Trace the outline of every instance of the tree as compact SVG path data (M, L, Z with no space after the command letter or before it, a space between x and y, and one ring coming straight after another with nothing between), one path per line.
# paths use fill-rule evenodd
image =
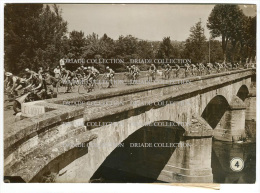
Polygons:
M187 58L191 59L193 63L197 63L201 62L205 59L206 49L206 38L204 34L204 29L201 24L202 24L201 21L198 22L194 25L196 26L191 27L190 31L191 33L189 37L186 41L185 45L185 49L184 51Z
M43 8L43 4L6 4L4 8L4 50L5 56L4 58L6 70L16 73L20 71L22 67L23 63L18 63L19 60L23 60L26 65L30 64L31 60L29 59L33 57L33 49L37 42L34 37L35 37L34 30L37 19Z
M228 42L230 39L232 42L232 46L233 44L234 48L238 40L241 35L241 29L242 21L244 16L242 11L239 7L238 5L230 4L217 4L213 9L208 19L207 27L208 27L213 38L220 37L221 35L222 41L222 47L224 63L226 60L226 50Z
M246 46L246 55L249 59L250 60L255 60L256 52L256 16L254 17L248 17L246 21L246 25L247 23L246 28L245 42Z
M137 53L138 43L137 38L136 38L131 35L126 35L128 36L120 36L118 40L116 42L116 50L115 50L117 55L125 57L127 57L125 56L132 57L130 56Z
M154 57L153 52L153 47L152 43L147 41L142 40L138 42L138 46L137 51L139 58L144 59L150 59Z
M77 32L79 31L72 30L74 31L70 32L68 43L69 45L69 53L66 55L71 59L81 59L83 54L83 50L86 42L85 36L84 38L84 33L81 31Z
M39 4L6 4L5 9L5 64L8 68L8 70L16 74L20 73L24 68L28 67L34 70L37 70L39 66L47 67L47 66L51 67L58 63L58 62L63 55L63 38L66 34L67 30L67 23L62 18L60 8L54 4L53 6Z
M160 58L163 58L168 59L172 57L173 57L173 47L171 43L170 37L166 37L162 39L164 40L160 43L160 44L157 55L159 59Z
M104 57L102 58L112 58L115 54L115 43L113 39L107 36L107 34L104 34L102 38L101 36L100 42L101 52L100 54Z

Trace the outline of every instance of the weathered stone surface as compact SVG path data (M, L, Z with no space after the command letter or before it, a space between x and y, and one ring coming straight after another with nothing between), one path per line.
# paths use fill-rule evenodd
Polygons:
M188 126L184 127L185 131L185 136L195 136L199 137L204 136L213 136L213 130L207 122L201 117L197 115L192 115L191 119L191 123Z
M22 116L27 117L33 117L38 115L43 114L46 112L44 106L39 106L36 104L41 103L45 101L34 101L32 102L22 103L21 108Z
M211 99L219 94L224 97L234 110L231 112L230 124L225 125L239 124L239 127L230 127L230 131L227 138L231 138L236 139L242 131L244 111L240 102L233 98L237 93L239 89L242 85L250 86L250 77L253 72L249 69L230 72L226 72L218 74L183 79L191 83L186 84L172 83L165 84L141 85L137 85L121 89L113 88L110 93L105 90L96 95L91 93L87 95L75 96L70 95L59 99L49 99L42 103L36 104L47 109L46 113L16 122L5 128L4 150L4 154L6 165L5 171L6 175L21 175L26 181L30 181L50 163L59 156L66 154L71 149L62 147L67 143L76 143L78 138L82 138L81 142L92 139L91 144L113 143L113 146L100 149L88 148L88 152L80 157L73 158L61 171L69 171L60 178L61 182L83 182L87 182L106 158L115 148L119 144L134 132L146 124L164 120L175 122L180 122L184 121L190 124L183 126L187 140L190 140L194 147L189 148L177 151L171 158L162 171L160 178L170 182L212 182L212 177L210 164L212 128L200 116ZM92 128L86 126L86 130L74 129L70 126L66 127L62 127L63 124L72 122L80 118L85 124L90 121L105 120L116 123ZM64 100L71 101L103 101L120 100L120 105L109 105L105 107L101 105L71 106L62 105ZM145 104L146 101L165 103L162 105L153 105ZM182 101L188 102L183 106ZM22 165L24 160L27 165ZM216 132L222 128L216 128ZM84 164L88 166L84 168ZM136 101L140 103L131 102Z

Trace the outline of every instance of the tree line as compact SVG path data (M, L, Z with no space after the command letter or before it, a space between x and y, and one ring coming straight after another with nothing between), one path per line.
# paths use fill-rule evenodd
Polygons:
M86 35L81 31L76 31L68 32L68 24L62 17L62 11L57 5L29 4L6 4L4 10L4 58L5 70L18 74L26 68L37 70L39 66L53 68L58 65L61 58L76 59L84 59L99 58L112 59L117 58L126 61L130 59L152 59L156 58L163 59L180 58L191 59L192 63L206 62L245 62L247 58L253 60L256 54L256 17L246 17L238 5L219 4L214 7L208 19L207 26L210 31L211 39L207 40L200 20L190 29L190 34L186 41L175 41L170 39L170 37L165 37L160 41L153 41L141 40L131 35L124 36L120 36L115 40L109 37L105 34L100 37L94 33ZM113 69L118 72L126 70L127 61L125 64L110 64ZM105 66L104 64L93 64L103 72ZM142 64L139 68L146 70L148 64ZM70 65L76 67L77 64Z

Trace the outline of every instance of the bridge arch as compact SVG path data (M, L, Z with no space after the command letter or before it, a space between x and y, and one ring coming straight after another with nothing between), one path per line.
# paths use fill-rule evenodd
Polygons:
M236 96L239 97L242 101L246 101L244 100L248 97L249 93L249 90L247 86L246 85L242 85L237 92Z
M229 104L227 100L224 96L220 95L216 95L218 96L213 97L207 105L203 111L201 115L207 122L212 128L212 129L216 129L215 128L220 121L222 117L223 117L225 113L229 108Z
M138 129L130 135L117 147L109 154L98 168L90 179L90 182L96 182L104 178L106 183L110 180L114 180L122 182L152 182L158 179L163 180L163 175L161 175L166 168L167 163L171 162L173 165L176 160L176 156L178 153L178 144L181 145L185 143L184 135L185 129L181 126L178 123L166 120L162 120L151 123ZM184 154L179 154L179 159L185 159ZM180 149L184 150L184 146ZM180 162L176 164L182 164Z
M188 178L184 181L195 182L211 182L212 176L211 168L209 164L211 149L211 139L212 133L208 133L210 128L200 118L193 116L191 120L193 124L182 126L177 122L166 120L151 122L148 126L152 125L152 130L157 132L162 131L166 131L172 136L176 134L174 139L168 138L168 140L173 140L172 143L185 143L190 144L191 147L184 147L187 149L178 149L178 151L173 151L173 148L165 153L166 156L163 161L164 165L157 165L157 169L153 172L153 178L168 182L183 182L183 178ZM131 126L121 127L130 121L124 119L125 123L115 125L111 124L96 128L89 132L98 137L85 143L85 148L80 147L75 147L66 151L66 152L50 162L35 175L31 182L37 182L42 181L42 177L48 176L52 173L56 173L57 179L56 177L57 182L87 182L93 175L107 158L122 142L142 128L147 127L147 123L139 127L133 124L134 120L133 118ZM197 171L203 170L202 176L197 177ZM197 152L195 157L189 154ZM193 166L198 163L198 168ZM166 125L159 124L163 122ZM77 181L72 181L73 179L77 179ZM174 175L177 173L179 177ZM164 137L167 137L164 132ZM202 148L198 148L199 145ZM203 165L200 163L206 163Z

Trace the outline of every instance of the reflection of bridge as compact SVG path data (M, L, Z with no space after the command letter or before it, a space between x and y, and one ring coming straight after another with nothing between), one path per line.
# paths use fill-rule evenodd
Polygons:
M5 148L5 176L20 176L27 182L39 181L48 172L57 173L57 182L88 182L105 160L118 145L132 136L147 124L160 121L175 122L187 122L185 126L176 128L179 132L170 135L177 135L171 142L189 143L190 147L180 148L173 148L164 161L164 165L158 170L153 172L151 167L147 175L168 182L212 182L211 155L213 134L216 139L227 141L237 140L245 134L245 108L244 101L248 95L252 76L255 72L251 69L247 69L200 77L188 78L185 84L168 84L137 86L120 89L114 89L114 92L105 93L62 99L52 99L42 102L34 103L33 107L27 107L41 110L42 114L16 122L5 128L5 138L4 142ZM63 106L63 100L72 101L97 101L81 106ZM158 128L155 137L160 137L166 129ZM91 122L108 122L119 123L102 125L98 124L88 124ZM156 102L157 105L143 105L148 102ZM121 101L116 105L110 104L111 101ZM111 105L100 106L106 102ZM174 131L176 127L168 128ZM86 143L90 146L83 148Z

